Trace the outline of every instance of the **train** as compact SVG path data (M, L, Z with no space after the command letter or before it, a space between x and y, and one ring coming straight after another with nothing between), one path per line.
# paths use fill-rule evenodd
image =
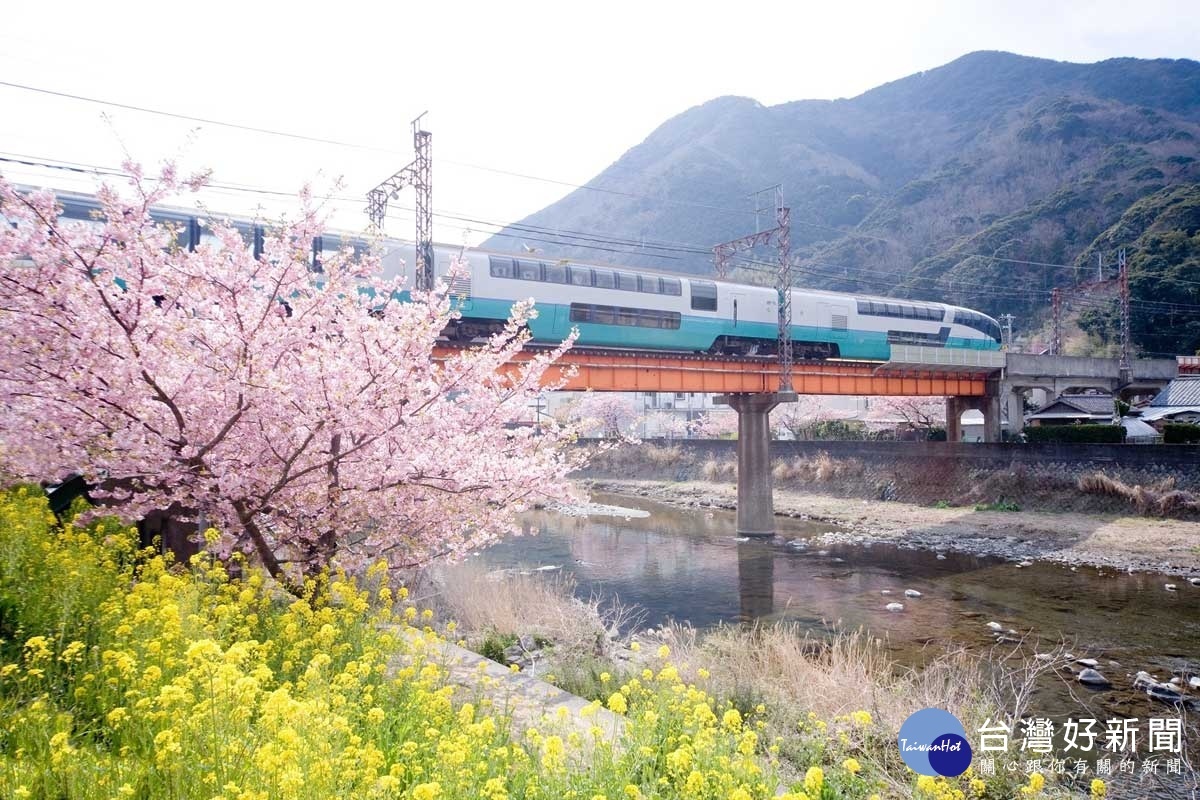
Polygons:
M472 342L502 329L514 302L533 297L538 314L528 324L535 343L557 344L578 328L577 346L749 356L777 354L780 294L773 288L646 269L547 258L536 253L511 254L480 249L437 245L433 247L434 276L447 281L459 316L444 333L451 342ZM888 361L896 344L957 349L998 350L1002 344L999 322L977 311L944 303L795 288L791 289L793 355L796 359ZM382 257L384 278L402 277L413 286L416 249L412 242L385 240ZM194 250L211 237L201 219L186 211L162 209L151 214L157 221L174 223L180 231L180 245ZM324 235L312 242L312 268L319 271L323 259L348 246L362 252L370 248L366 240L352 236ZM67 218L91 221L98 206L92 197L63 194L58 198ZM236 219L233 223L259 254L265 231L260 224ZM465 270L451 274L455 260L465 263Z
M579 329L578 345L630 349L662 350L733 355L775 355L778 345L780 293L772 288L644 269L540 258L533 254L513 254L434 246L434 275L448 281L461 316L446 333L450 338L469 341L499 330L515 300L533 297L539 315L528 323L535 342L560 343L574 327ZM796 359L840 359L887 361L893 344L946 348L999 350L1002 335L998 321L977 311L943 303L792 288L791 293L793 354ZM412 244L396 243L384 255L385 277L403 276L411 286L416 253ZM455 258L465 262L466 269L456 276L449 273Z

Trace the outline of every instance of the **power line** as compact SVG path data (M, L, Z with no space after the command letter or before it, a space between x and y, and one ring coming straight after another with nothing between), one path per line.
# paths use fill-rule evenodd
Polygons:
M680 261L681 257L667 254L706 255L711 251L698 245L678 244L646 244L637 240L600 234L514 223L502 223L462 214L434 212L437 218L499 228L492 236L625 255L635 255L663 260ZM960 291L966 294L1047 301L1050 290L1009 288L941 276L910 276L905 279L912 283L925 283L930 291ZM876 285L885 291L896 288L896 281L870 273L863 275L870 268L812 261L795 265L796 271L826 280L851 280L859 284ZM6 154L0 161L33 167L47 168L82 174L92 173L114 177L127 177L128 173L118 169L18 154ZM292 199L296 192L226 183L214 182L206 185L208 189ZM1197 305L1134 300L1133 304L1140 308L1159 313L1194 313ZM975 254L965 254L969 256L1007 262L1074 270L1075 266ZM743 258L740 266L749 270L775 274L778 265ZM1108 302L1078 297L1075 302L1095 308L1107 308ZM337 203L362 203L357 197L330 195L324 199ZM525 232L525 236L502 232L506 229ZM1200 285L1197 281L1178 280L1174 282ZM446 225L457 230L475 230L461 226ZM646 247L664 252L658 253L645 252ZM843 273L820 271L817 266Z
M158 116L257 133L322 144L387 153L398 152L390 149L267 128L160 110L147 107L107 100L0 80L1 86L93 104L102 105Z

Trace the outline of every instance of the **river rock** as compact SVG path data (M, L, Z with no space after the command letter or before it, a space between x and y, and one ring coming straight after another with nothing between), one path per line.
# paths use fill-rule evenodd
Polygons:
M1188 679L1188 684L1191 689L1195 690L1200 689L1200 677L1193 676Z
M1025 560L1018 563L1017 566L1019 568L1024 568L1032 566L1033 562Z
M891 602L893 603L888 603L885 607L887 611L894 612L900 612L904 610L904 605L900 603L896 602Z
M882 590L881 591L881 595L890 595L892 594L892 590L888 589L884 589Z
M913 598L918 598L922 596L922 594L920 591L913 589L907 589L904 593L906 597Z
M1000 632L1004 630L1003 626L996 622L992 621L987 623L987 627L993 631Z
M1048 653L1038 653L1034 655L1035 660L1043 662L1052 662L1055 658L1054 654Z
M936 560L946 560L946 555L939 552L936 556Z
M1098 687L1107 688L1111 686L1111 682L1098 671L1089 667L1080 671L1077 677L1078 681L1086 685Z
M1181 703L1183 699L1182 693L1178 688L1166 683L1156 683L1146 689L1146 692L1151 698L1170 703Z
M1159 682L1151 675L1144 671L1138 671L1134 677L1133 686L1134 689L1144 690L1156 685Z
M1087 658L1078 658L1074 662L1089 668L1094 668L1098 667L1099 662L1095 659Z
M1168 583L1164 585L1165 591L1170 591L1172 592L1177 591L1177 585L1172 583Z
M1194 586L1200 586L1200 577L1193 577L1188 579L1190 584Z

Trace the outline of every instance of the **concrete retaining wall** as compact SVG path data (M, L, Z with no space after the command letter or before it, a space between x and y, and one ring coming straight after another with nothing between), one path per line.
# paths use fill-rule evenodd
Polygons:
M1125 511L1131 506L1127 498L1084 494L1077 489L1081 478L1100 472L1132 487L1177 488L1200 493L1200 446L1130 445L839 441L773 441L771 445L776 487L868 498L930 503L942 500L955 504L1013 502L1023 507L1088 511ZM583 477L679 481L735 479L736 441L727 440L646 441L642 444L622 447L597 459L581 473Z

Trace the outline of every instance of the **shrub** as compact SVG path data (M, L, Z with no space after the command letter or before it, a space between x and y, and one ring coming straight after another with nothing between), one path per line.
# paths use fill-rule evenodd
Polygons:
M1200 443L1200 425L1195 424L1177 423L1165 424L1163 431L1163 441L1167 444L1191 444Z
M1083 424L1079 425L1031 426L1023 430L1028 442L1035 443L1123 443L1125 438L1125 430L1123 426L1115 425Z

